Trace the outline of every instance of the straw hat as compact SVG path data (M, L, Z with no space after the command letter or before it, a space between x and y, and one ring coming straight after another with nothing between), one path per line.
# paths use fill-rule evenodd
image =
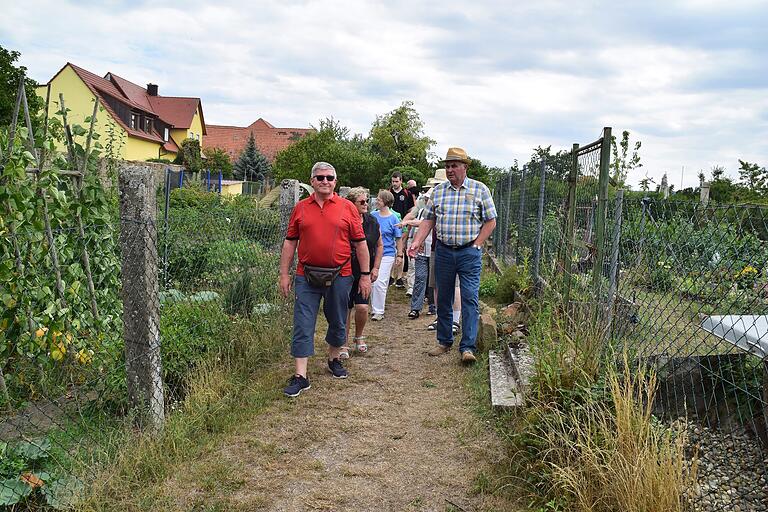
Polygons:
M442 182L447 181L446 170L443 168L436 170L434 177L428 179L426 186L428 187L432 187Z
M441 163L453 161L457 161L462 162L469 165L471 161L468 157L466 151L462 148L456 147L452 147L448 149L446 157Z

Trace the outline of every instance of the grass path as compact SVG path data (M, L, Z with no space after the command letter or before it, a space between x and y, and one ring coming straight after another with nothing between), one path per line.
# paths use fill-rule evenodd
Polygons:
M504 456L502 444L483 419L471 411L477 405L468 388L468 370L460 366L456 349L438 358L427 357L426 352L435 342L434 333L425 329L432 317L408 320L406 303L389 304L384 321L368 323L369 353L354 357L346 364L351 376L346 380L333 380L325 367L323 329L319 328L318 355L311 359L309 375L313 387L295 399L279 399L224 440L164 483L164 509L212 511L237 510L304 511L320 510L335 511L473 511L518 510L498 496L486 494L494 465ZM391 289L394 301L403 302L402 291ZM286 357L285 378L291 374L291 361Z

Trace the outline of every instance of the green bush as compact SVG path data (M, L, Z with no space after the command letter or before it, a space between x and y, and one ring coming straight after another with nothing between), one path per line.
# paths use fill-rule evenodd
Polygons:
M184 397L188 377L197 364L206 357L225 348L229 340L230 321L218 302L180 302L164 306L161 315L161 351L164 380L172 396L179 398Z
M233 199L221 197L217 194L186 188L174 190L171 195L171 206L167 236L159 245L162 251L168 246L168 278L183 288L193 287L202 282L216 284L227 280L226 274L248 267L266 268L262 248L276 249L281 239L279 212L259 207L251 197L240 196Z
M498 287L499 279L499 275L492 273L485 273L481 275L479 291L479 295L482 297L492 297L496 295Z
M514 301L515 293L522 294L526 294L530 286L530 279L526 268L515 265L510 265L504 269L502 274L499 278L495 293L496 299L499 303L510 303Z

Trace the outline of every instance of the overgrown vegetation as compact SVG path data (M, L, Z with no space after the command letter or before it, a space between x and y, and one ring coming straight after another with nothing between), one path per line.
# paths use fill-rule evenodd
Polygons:
M116 200L111 190L103 189L97 175L98 159L108 148L103 147L96 133L87 161L85 155L85 128L74 125L74 158L85 162L86 175L81 184L62 175L58 171L70 170L71 164L55 152L53 138L42 139L42 132L37 134L36 149L47 157L45 167L35 175L25 171L37 163L25 144L32 135L24 128L19 128L10 154L4 154L3 174L0 183L0 261L0 293L3 297L0 312L0 366L7 377L7 391L0 399L1 406L14 408L25 401L58 394L69 385L94 379L114 355L114 340L120 336L118 287L119 279L119 260L117 252ZM8 132L0 132L0 147L8 148ZM77 226L87 226L81 235Z
M651 414L657 384L653 373L643 368L631 368L626 357L618 368L606 345L604 332L592 322L592 313L587 310L567 314L558 305L534 303L535 315L527 339L536 365L526 404L518 413L496 415L495 425L508 441L509 453L485 485L496 492L529 496L525 501L532 509L544 511L685 511L686 492L695 484L696 466L687 466L685 450L685 430L666 427ZM480 389L479 399L487 400L486 384L478 384L488 370L478 370L483 376L473 376L474 386ZM484 414L492 414L489 410L480 408Z
M284 376L276 371L276 363L285 352L289 308L280 308L275 313L252 320L237 316L228 323L228 329L220 333L218 348L199 360L192 371L185 376L186 394L169 417L160 437L127 431L110 463L104 464L90 486L80 508L86 511L129 510L156 510L163 497L163 487L167 479L184 468L186 462L201 455L225 434L234 430L281 395L278 382Z

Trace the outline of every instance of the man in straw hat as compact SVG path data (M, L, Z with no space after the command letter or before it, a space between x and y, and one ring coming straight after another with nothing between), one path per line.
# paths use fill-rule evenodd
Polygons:
M475 363L476 340L479 320L479 289L482 260L482 245L495 229L497 215L490 191L485 184L467 177L467 172L470 161L464 149L453 147L448 149L444 162L447 180L435 186L423 221L408 253L415 256L434 225L436 237L436 281L438 296L437 346L428 352L430 356L437 356L447 353L453 344L452 321L452 309L454 298L454 283L457 275L460 282L462 318L462 333L459 349L463 365Z

